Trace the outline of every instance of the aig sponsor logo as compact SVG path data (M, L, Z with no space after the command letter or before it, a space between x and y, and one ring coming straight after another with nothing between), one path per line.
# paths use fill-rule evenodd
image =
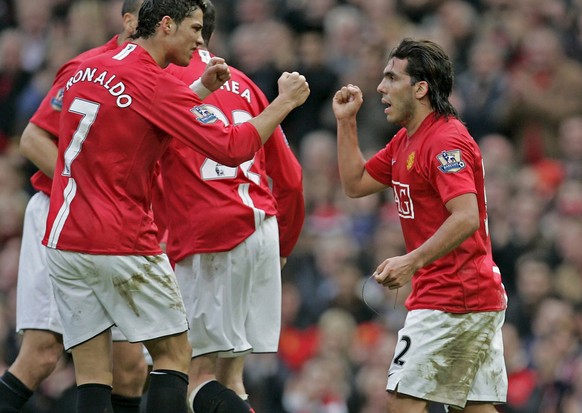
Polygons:
M405 219L415 219L414 207L410 193L410 186L407 184L403 184L399 182L392 181L392 185L396 204L399 216Z

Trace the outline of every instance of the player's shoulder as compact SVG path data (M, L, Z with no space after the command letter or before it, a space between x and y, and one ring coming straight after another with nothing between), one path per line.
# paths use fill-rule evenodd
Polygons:
M447 117L442 116L437 118L434 124L434 136L437 138L432 141L456 141L468 143L473 143L474 141L465 124L460 119L451 116Z
M105 44L87 50L77 55L62 65L59 69L57 73L57 78L69 74L73 74L75 70L79 65L96 56L98 56L110 50L112 50L118 47L117 42L117 36L113 38Z

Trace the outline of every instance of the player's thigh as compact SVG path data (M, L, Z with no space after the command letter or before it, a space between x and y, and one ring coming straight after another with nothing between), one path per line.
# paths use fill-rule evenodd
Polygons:
M387 399L387 413L400 413L404 412L411 413L427 413L427 402L424 400L401 394L393 392L389 392Z
M468 402L463 410L458 410L453 408L449 408L449 413L498 413L498 412L494 405L490 403Z

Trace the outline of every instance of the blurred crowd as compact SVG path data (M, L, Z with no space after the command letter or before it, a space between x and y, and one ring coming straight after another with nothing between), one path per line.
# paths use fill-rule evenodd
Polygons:
M504 336L509 382L508 405L498 407L502 413L582 413L582 0L213 0L218 10L218 26L209 49L249 75L269 97L275 96L280 72L298 70L308 78L312 92L306 103L287 118L283 124L289 142L303 166L307 216L301 239L283 271L283 327L279 354L250 356L246 373L246 384L257 413L384 413L386 373L405 312L406 287L394 292L379 287L369 276L384 258L404 253L404 246L390 191L361 199L348 199L341 190L336 163L335 125L330 100L338 87L349 82L361 87L365 100L358 119L363 152L368 156L386 144L397 129L387 123L377 90L388 51L404 37L428 38L442 44L454 62L456 77L452 100L484 154L490 230L495 260L501 269L509 300ZM49 87L59 66L78 53L101 44L121 30L121 0L0 0L0 372L15 359L20 341L14 330L17 274L23 212L32 192L27 179L36 169L17 152L20 133ZM60 404L75 380L68 358L27 405L26 413L64 412ZM441 406L430 406L433 411L443 411Z

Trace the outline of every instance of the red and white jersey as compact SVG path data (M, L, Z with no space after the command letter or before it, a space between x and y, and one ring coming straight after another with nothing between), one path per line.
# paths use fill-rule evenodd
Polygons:
M118 35L116 35L105 44L101 46L85 51L64 64L59 70L49 91L30 120L30 122L57 137L59 130L60 115L62 107L63 94L66 83L73 74L80 63L87 59L105 52L119 47L118 42ZM35 190L44 192L50 197L52 183L52 179L41 171L37 171L30 179L32 185Z
M201 105L200 99L183 83L160 68L145 49L133 43L126 43L123 47L101 54L82 63L66 84L59 130L59 153L53 182L47 228L43 242L47 247L86 253L118 255L149 255L161 253L151 209L152 187L155 177L155 165L173 137L226 164L235 166L251 158L262 145L257 130L250 124L227 127Z
M481 224L477 231L453 251L418 271L412 278L412 292L405 303L408 309L432 309L455 313L462 313L478 311L497 311L506 308L506 297L499 270L492 258L490 239L488 232L483 162L479 148L461 121L451 118L447 120L430 114L412 136L408 137L405 129L401 129L387 145L366 163L366 169L373 178L392 187L407 249L411 251L417 248L433 235L450 214L444 205L451 199L466 193L476 193Z
M256 153L253 159L234 167L224 166L216 157L208 157L186 146L182 142L173 141L162 159L162 174L164 182L168 232L166 252L172 260L179 261L188 255L231 250L254 232L257 225L268 216L277 215L280 235L280 250L282 256L288 256L294 247L301 231L305 215L302 185L302 168L288 145L283 130L279 126L261 150ZM205 107L227 124L240 124L259 114L269 103L258 87L243 73L231 66L231 79L204 100ZM188 67L169 66L166 70L188 85L201 76L211 56L208 51L200 50L195 53Z

